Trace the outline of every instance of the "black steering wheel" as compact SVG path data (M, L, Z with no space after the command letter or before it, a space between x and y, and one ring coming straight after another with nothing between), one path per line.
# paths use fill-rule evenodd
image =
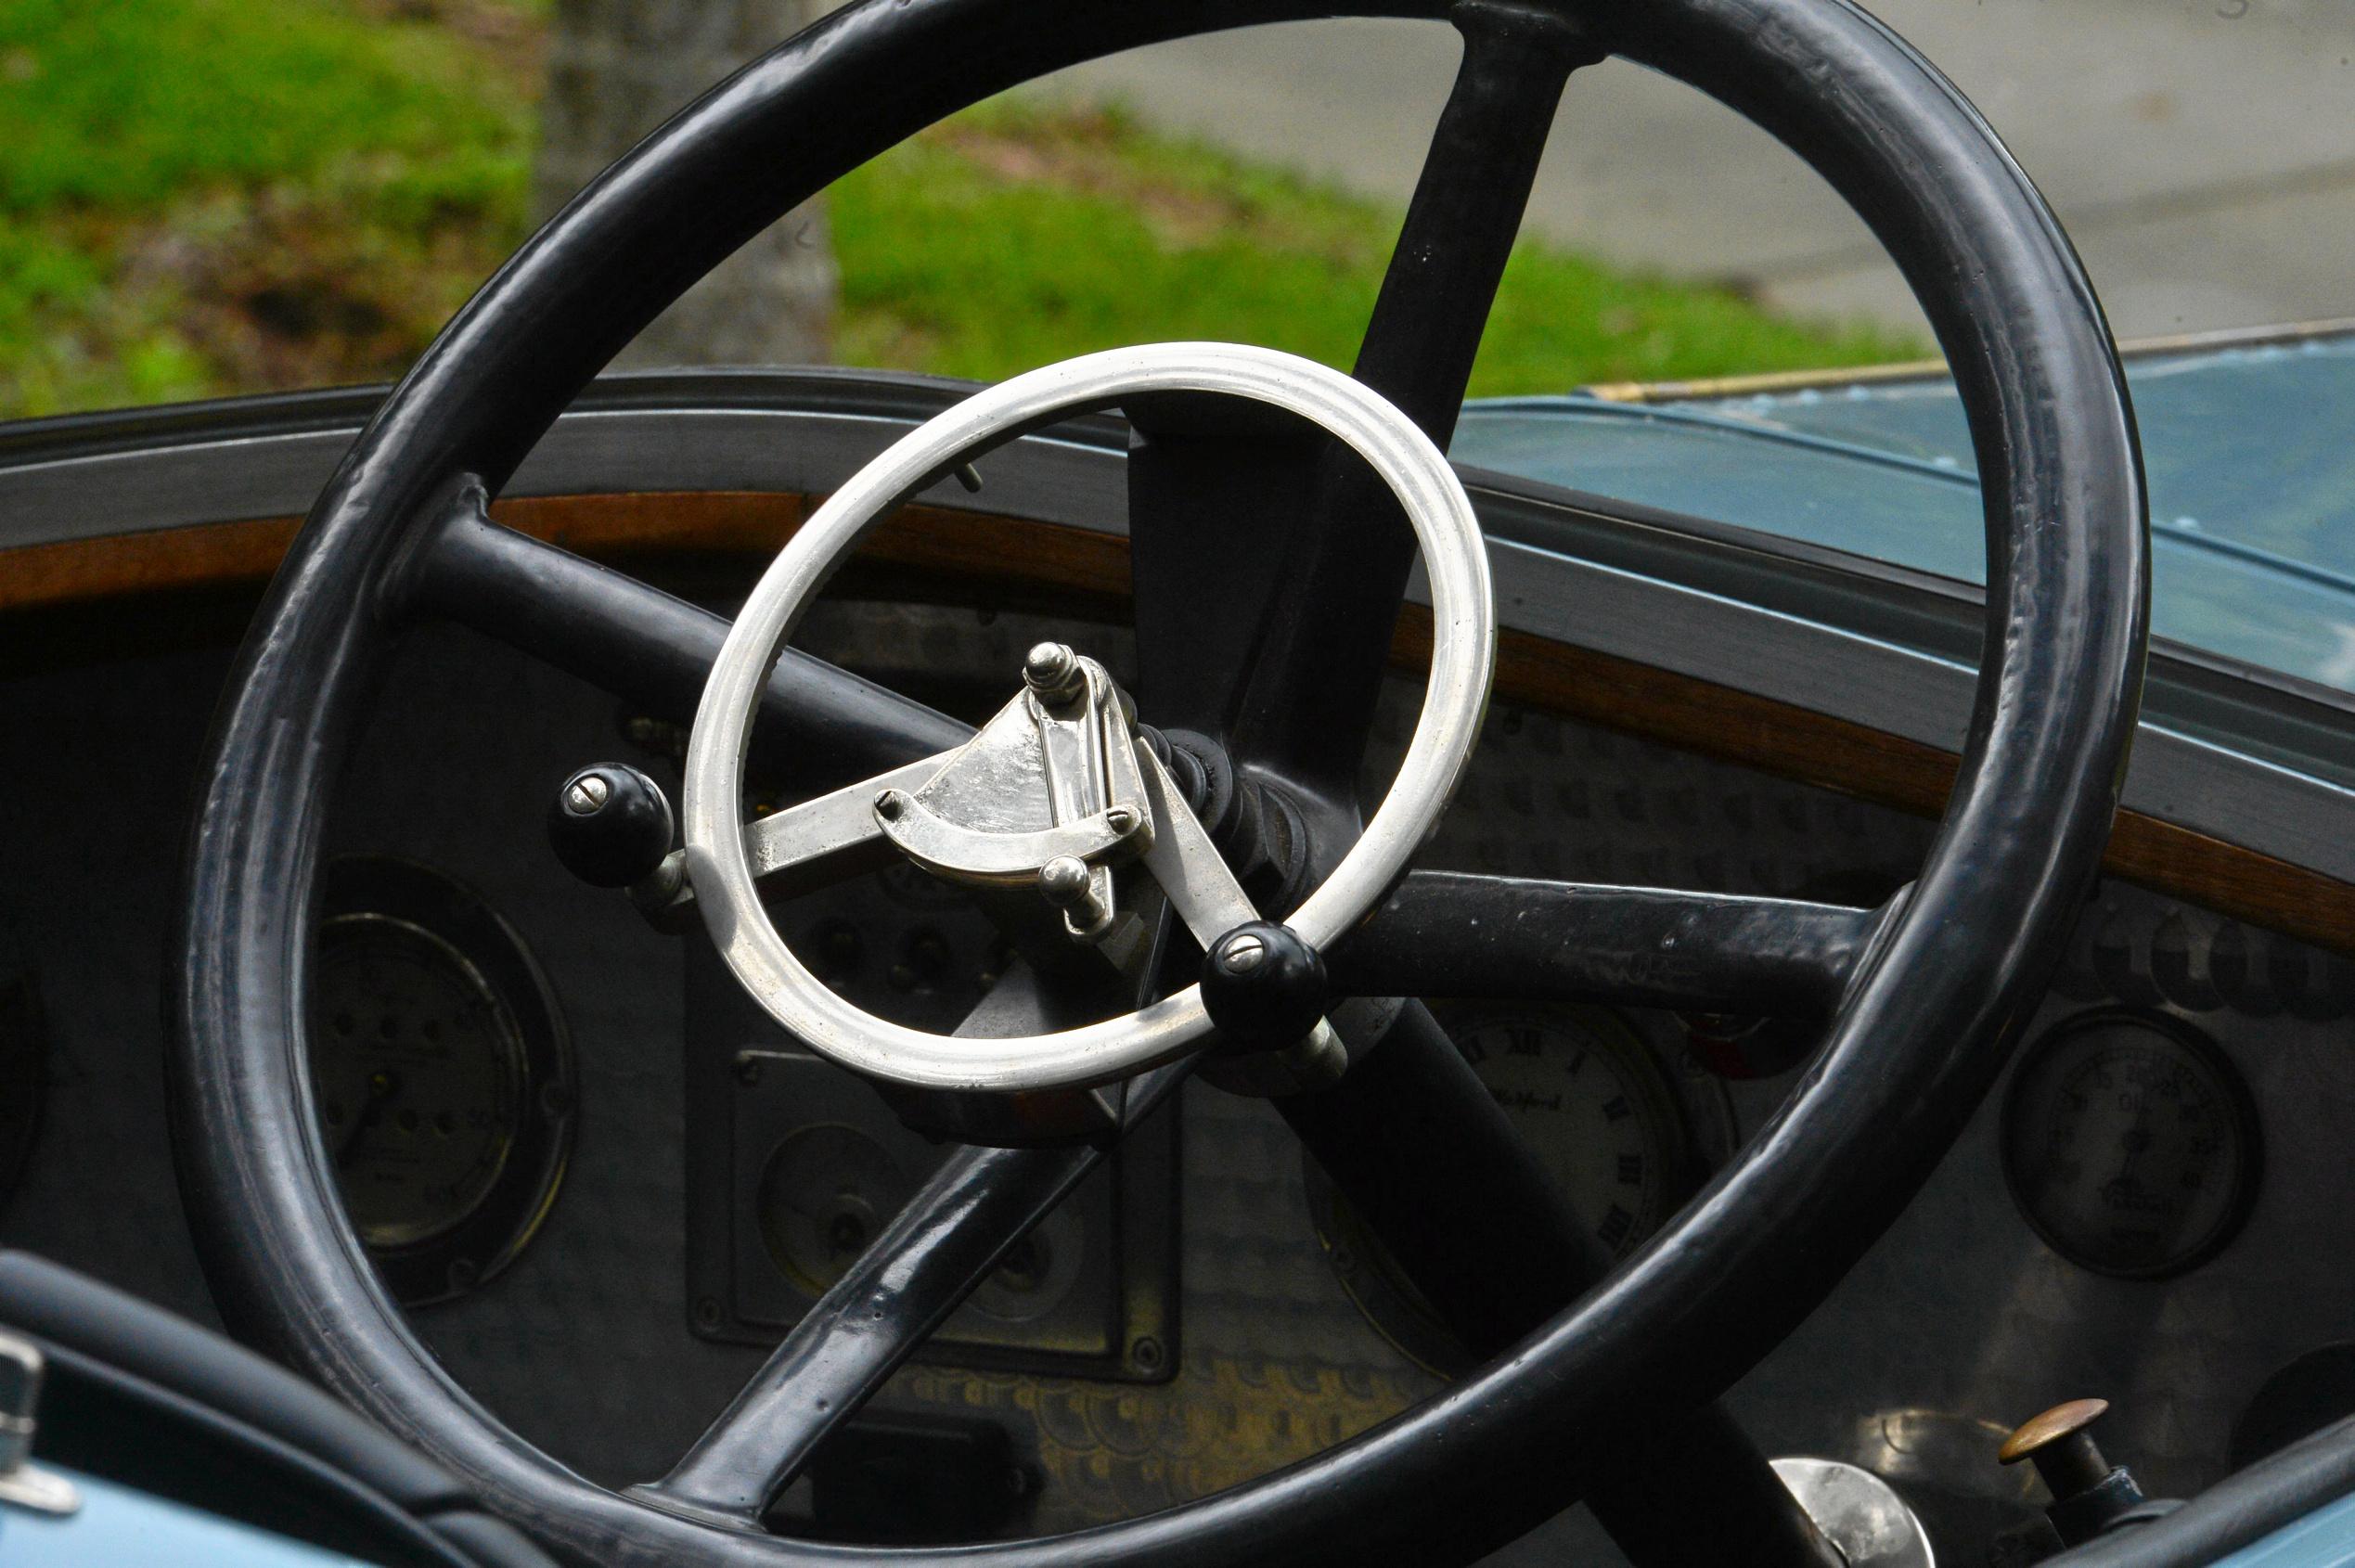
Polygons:
M1444 445L1557 98L1575 68L1616 53L1710 93L1795 148L1872 225L1924 305L1962 390L1985 491L1989 572L1983 669L1957 783L1920 880L1826 970L1827 1042L1780 1113L1677 1219L1614 1275L1430 1403L1299 1465L1209 1498L1075 1536L911 1554L977 1564L1448 1562L1474 1557L1559 1510L1630 1408L1676 1412L1712 1399L1797 1325L1910 1201L1988 1088L2037 998L2104 845L2135 719L2148 617L2145 497L2126 387L2093 292L2052 213L1973 108L1901 39L1843 0L1361 0L1347 12L1453 22L1466 57L1358 364L1358 377ZM884 148L993 93L1108 52L1221 28L1332 15L1325 0L864 0L825 19L712 91L601 176L516 255L447 328L360 437L302 529L240 653L204 773L185 889L172 1079L183 1186L224 1317L475 1483L493 1505L560 1551L594 1563L801 1564L868 1560L857 1549L771 1537L756 1526L763 1497L684 1486L605 1491L516 1438L439 1370L380 1286L341 1209L306 1095L304 1009L323 816L372 687L403 624L450 610L489 573L575 625L590 673L637 636L551 551L493 527L481 508L587 380L671 299L776 216ZM1245 774L1290 799L1321 871L1357 838L1354 778L1414 543L1362 471L1329 462L1287 489L1250 424L1135 405L1130 508L1144 720L1207 733ZM1513 908L1565 911L1552 945L1634 954L1667 925L1717 943L1726 987L1789 976L1800 913L1711 928L1706 899L1520 885L1488 890ZM834 783L938 751L956 733L791 654L767 690ZM889 1369L894 1347L863 1348L856 1304L831 1296L739 1404L774 1418L829 1399L844 1361ZM1051 1173L1008 1196L1008 1164L1039 1153L993 1149L962 1161L925 1196L931 1237L1013 1233L1062 1190ZM910 1253L910 1267L986 1268L996 1241ZM1472 925L1440 920L1420 928L1435 970L1474 940ZM1381 921L1331 945L1336 985ZM759 1433L724 1420L714 1437L740 1458Z

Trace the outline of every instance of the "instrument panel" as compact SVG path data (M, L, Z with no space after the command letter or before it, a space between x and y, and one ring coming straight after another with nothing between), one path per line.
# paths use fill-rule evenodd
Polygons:
M359 1191L354 1213L383 1249L443 1246L494 1208L536 1217L486 1233L471 1285L428 1268L411 1323L451 1375L521 1433L599 1480L626 1484L666 1470L941 1150L907 1132L863 1087L740 1027L696 945L651 934L624 900L589 893L554 864L537 832L548 789L585 759L616 754L661 772L672 733L568 678L462 635L421 632L404 651L338 811L342 850L406 862L470 893L543 975L558 1031L525 1022L538 990L477 935L359 941L319 971L353 1007L352 1060L319 1063L314 1087L337 1086L353 1169L389 1178L402 1109L451 1140L422 1207ZM2342 1266L2355 1187L2344 1130L2355 1122L2355 971L2344 960L2130 886L2105 881L2091 899L2013 1067L1926 1191L1824 1307L1731 1394L1734 1412L1769 1452L1850 1459L1895 1479L1960 1541L2035 1512L2018 1474L1983 1462L2000 1428L2069 1394L2112 1400L2104 1441L2158 1496L2189 1494L2284 1430L2264 1391L2316 1382L2297 1369L2355 1335L2355 1275ZM942 1467L1001 1463L1024 1478L981 1533L1062 1528L1167 1505L1309 1455L1444 1387L1448 1347L1416 1341L1412 1316L1354 1287L1298 1146L1271 1108L1196 1086L1126 1180L1078 1204L872 1407L869 1451L946 1431ZM158 1060L168 888L123 902L82 864L91 846L159 867L178 853L174 814L222 673L218 660L161 660L134 686L118 671L68 672L1 693L19 729L58 738L29 759L23 787L58 806L57 832L22 836L0 905L39 995L40 1130L0 1235L202 1317L208 1301L176 1210ZM1499 703L1452 814L1422 863L1508 874L1805 895L1836 874L1902 880L1919 864L1930 825L1853 800ZM1608 1245L1630 1248L1776 1109L1807 1058L1805 1035L1736 1020L1468 1005L1449 1027ZM779 916L796 948L862 1005L962 1010L1000 962L983 926L907 874ZM951 707L959 671L1009 668L1050 623L1010 613L840 603L815 613L804 646ZM463 1059L420 1071L382 1050L384 1018L411 1042L437 1017ZM1612 1561L1572 1514L1513 1561ZM565 1156L551 1176L517 1122L554 1112ZM12 1024L0 1022L0 1121L34 1101L7 1058ZM1386 734L1402 743L1416 693L1402 681L1385 704ZM405 916L380 899L336 899L327 915ZM1120 667L1117 635L1088 632L1089 650Z
M808 1052L748 999L705 941L691 940L687 961L688 1290L697 1334L718 1343L769 1346L809 1310L947 1154L946 1146L908 1129L873 1087ZM929 1360L1120 1382L1159 1382L1174 1373L1178 1315L1176 1245L1178 1117L1172 1112L1140 1125L941 1328L922 1354ZM1006 943L966 896L914 871L898 868L780 905L779 928L828 983L881 1016L946 1033L979 1000L1008 962Z

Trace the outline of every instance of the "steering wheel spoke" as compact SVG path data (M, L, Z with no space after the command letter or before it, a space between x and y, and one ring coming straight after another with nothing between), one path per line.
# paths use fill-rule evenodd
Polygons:
M1174 700L1184 715L1169 719L1219 737L1247 765L1270 765L1307 790L1337 799L1351 795L1415 552L1415 539L1390 489L1339 443L1254 431L1240 447L1231 424L1172 422L1132 408L1144 435L1130 463L1130 523L1142 683L1157 712ZM1560 9L1507 0L1463 0L1450 10L1465 50L1367 327L1354 372L1444 447L1452 434L1487 317L1532 187L1549 128L1570 73L1604 52Z
M410 588L410 613L457 623L594 683L679 725L689 722L729 627L726 619L635 579L491 521L480 487L469 486L440 522ZM760 776L802 790L825 790L859 777L954 748L971 737L969 726L798 649L783 649L764 688L751 761Z
M1819 1021L1833 1017L1875 934L1896 904L1872 909L1763 897L1425 871L1410 874L1379 909L1325 956L1333 984L1339 994L1577 1001Z

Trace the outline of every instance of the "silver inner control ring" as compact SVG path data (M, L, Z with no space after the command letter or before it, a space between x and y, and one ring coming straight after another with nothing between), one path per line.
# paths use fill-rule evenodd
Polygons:
M741 810L751 725L774 662L830 573L879 520L982 452L1068 414L1104 407L1139 393L1176 392L1227 393L1282 408L1314 422L1354 448L1395 492L1418 539L1433 605L1434 632L1428 688L1409 750L1385 798L1345 858L1287 921L1311 945L1328 945L1374 908L1436 824L1460 781L1483 720L1495 666L1495 614L1486 555L1471 503L1441 451L1395 406L1357 381L1314 362L1263 348L1211 342L1130 347L1078 357L1011 379L948 409L890 446L822 505L777 557L745 604L714 666L696 716L685 767L682 806L687 872L717 950L747 991L779 1022L820 1054L874 1078L917 1088L1015 1092L1111 1083L1179 1057L1212 1031L1196 986L1127 1015L1050 1035L1000 1038L945 1037L878 1019L839 997L796 958L767 917L757 891Z

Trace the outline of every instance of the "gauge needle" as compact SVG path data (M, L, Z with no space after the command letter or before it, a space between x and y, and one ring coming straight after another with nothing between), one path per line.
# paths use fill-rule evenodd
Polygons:
M339 1170L347 1166L356 1153L366 1135L378 1122L384 1107L399 1091L398 1077L389 1071L380 1070L369 1075L367 1099L355 1118L352 1128L335 1152L334 1163Z
M2139 1121L2128 1128L2120 1137L2121 1163L2118 1172L2106 1186L2117 1187L2129 1182L2134 1158L2149 1147L2151 1139L2143 1124Z

